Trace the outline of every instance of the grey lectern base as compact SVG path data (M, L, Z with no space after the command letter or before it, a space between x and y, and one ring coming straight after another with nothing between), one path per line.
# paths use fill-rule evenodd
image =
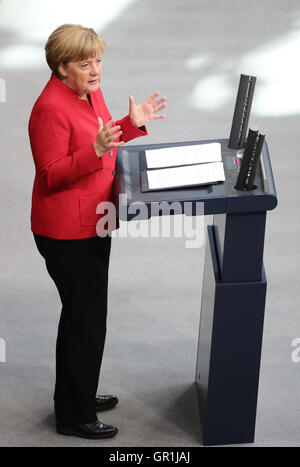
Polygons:
M236 444L253 442L254 438L265 303L267 283L263 263L263 256L266 216L267 211L275 208L277 204L276 193L267 144L264 143L258 172L255 181L256 189L250 192L241 192L234 188L238 172L238 151L228 148L228 140L223 139L190 142L126 147L119 149L116 167L117 171L114 188L118 215L122 220L134 220L134 213L140 207L145 219L155 215L164 215L159 209L160 202L172 204L176 200L184 207L186 201L192 203L193 211L192 215L196 215L198 201L204 204L204 214L214 214L213 226L208 226L197 361L196 366L196 385L199 403L204 445ZM144 156L145 150L166 147L209 143L220 142L226 180L219 184L161 191L141 192L141 160ZM124 198L118 200L118 194L126 194Z

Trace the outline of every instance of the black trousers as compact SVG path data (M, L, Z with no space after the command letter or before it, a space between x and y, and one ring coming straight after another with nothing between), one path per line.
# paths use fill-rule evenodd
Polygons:
M56 417L61 423L70 424L78 423L82 424L97 421L94 401L97 390L106 334L107 302L109 261L111 245L111 237L97 237L75 240L58 240L34 234L34 238L40 254L44 257L47 269L58 290L62 304L62 310L59 323L56 350L56 380L54 398L54 402Z

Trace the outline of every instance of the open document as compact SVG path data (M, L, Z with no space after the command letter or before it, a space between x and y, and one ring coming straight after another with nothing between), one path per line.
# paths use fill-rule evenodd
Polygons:
M185 166L166 168L153 170L146 170L147 174L149 190L155 190L171 188L214 183L225 180L224 168L222 162L212 162Z
M179 166L191 164L195 164L213 162L218 162L222 161L221 152L221 143L209 143L207 144L180 146L148 150L145 151L146 160L148 169Z

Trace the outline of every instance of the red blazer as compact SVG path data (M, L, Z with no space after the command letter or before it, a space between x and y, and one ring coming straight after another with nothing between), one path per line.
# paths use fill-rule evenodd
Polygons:
M56 77L52 75L33 107L29 122L29 137L36 170L32 196L31 219L31 231L37 234L58 239L79 239L97 236L96 224L101 216L96 213L96 206L102 201L113 201L112 187L117 153L117 148L110 150L99 159L92 145L96 138L98 126L97 118L101 117L104 125L112 118L105 104L100 88L95 92L90 94L92 106L85 100L79 99L78 94ZM121 139L126 142L138 136L147 135L146 127L138 128L131 123L129 115L115 123L121 126L122 134Z

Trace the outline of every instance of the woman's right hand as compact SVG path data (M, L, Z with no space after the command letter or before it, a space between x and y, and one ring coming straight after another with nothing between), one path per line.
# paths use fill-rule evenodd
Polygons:
M117 143L113 143L118 137L122 135L122 131L118 131L122 127L118 125L113 127L114 120L110 120L104 127L103 124L102 118L98 117L98 133L94 145L95 150L98 157L101 158L102 155L110 149L121 146L125 143L122 141Z

